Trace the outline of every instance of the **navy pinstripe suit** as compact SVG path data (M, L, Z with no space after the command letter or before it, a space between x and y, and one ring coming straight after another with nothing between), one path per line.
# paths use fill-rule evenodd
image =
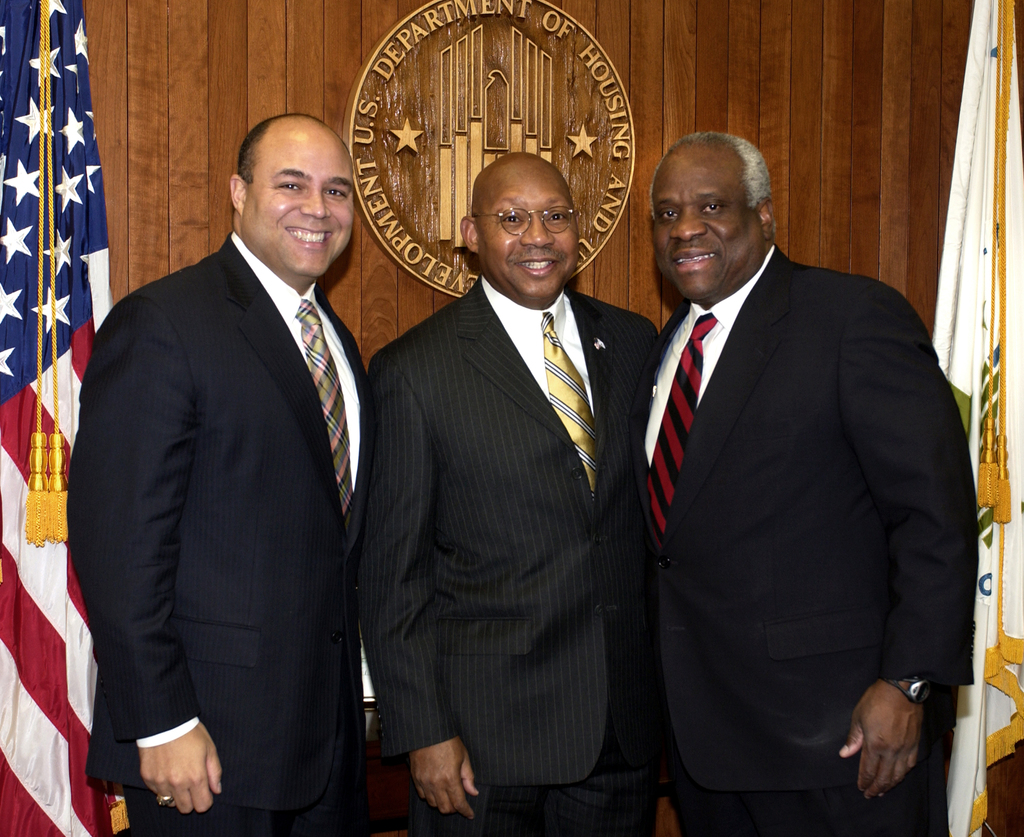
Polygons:
M583 345L593 393L599 467L593 497L572 441L479 287L380 351L370 364L370 376L380 415L360 584L364 636L380 707L382 750L389 756L461 736L479 782L500 785L545 785L580 781L593 769L605 736L608 707L621 749L631 765L645 764L658 753L659 721L651 642L645 622L643 516L632 477L627 421L636 381L656 334L648 320L577 294L569 295Z

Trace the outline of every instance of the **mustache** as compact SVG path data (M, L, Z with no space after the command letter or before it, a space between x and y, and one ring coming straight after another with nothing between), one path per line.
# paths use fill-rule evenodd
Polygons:
M514 263L525 260L544 259L549 259L560 263L564 263L566 259L566 255L559 251L549 247L526 247L512 254L507 261L510 263Z

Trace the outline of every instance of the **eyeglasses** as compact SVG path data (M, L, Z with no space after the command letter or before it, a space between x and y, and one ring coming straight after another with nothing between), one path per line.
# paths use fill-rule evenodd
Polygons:
M559 233L566 230L576 213L574 209L563 206L558 206L543 210L528 210L514 207L502 212L473 214L472 217L496 217L504 230L512 235L522 235L528 230L532 222L532 216L538 213L545 228L552 233Z

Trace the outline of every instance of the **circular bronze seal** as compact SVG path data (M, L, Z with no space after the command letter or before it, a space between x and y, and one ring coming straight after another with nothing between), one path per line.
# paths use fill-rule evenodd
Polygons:
M397 265L433 288L458 296L468 290L478 274L475 255L466 249L458 227L470 208L472 184L479 171L502 154L518 151L532 152L552 162L565 175L579 213L580 271L596 256L616 227L627 201L633 173L633 122L624 88L610 60L591 34L569 15L541 0L443 0L425 5L398 23L374 48L358 74L349 101L344 131L353 156L357 203L367 228Z

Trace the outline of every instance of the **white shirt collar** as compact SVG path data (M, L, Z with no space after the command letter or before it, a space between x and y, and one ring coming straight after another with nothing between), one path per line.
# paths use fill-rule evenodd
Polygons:
M540 326L544 313L551 312L554 316L555 333L561 336L565 329L565 295L563 291L550 306L542 310L528 308L513 301L492 286L482 275L480 280L488 300L506 329L510 333L541 333Z
M689 318L695 322L697 318L711 310L720 325L722 331L729 333L743 305L767 266L775 249L774 243L769 249L761 266L751 279L729 296L715 304L709 309L705 309L695 303L691 303L691 312Z
M249 250L237 234L232 232L231 239L258 279L286 321L294 318L302 298L315 302L314 295L315 282L311 284L305 293L300 295L297 291L281 279Z

